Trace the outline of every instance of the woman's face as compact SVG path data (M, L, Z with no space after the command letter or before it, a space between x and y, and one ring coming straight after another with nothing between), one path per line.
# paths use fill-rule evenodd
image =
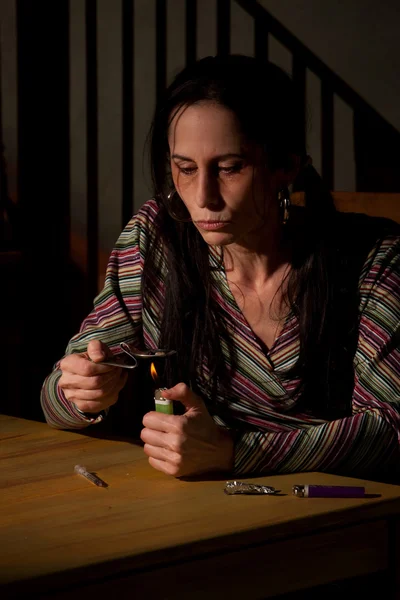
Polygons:
M169 131L169 141L172 175L175 187L190 214L193 222L207 243L214 245L225 245L235 243L246 245L253 245L275 228L278 221L277 193L282 184L278 173L272 174L268 172L262 152L253 144L248 144L241 133L239 124L235 114L226 108L211 102L202 102L180 110L172 121Z

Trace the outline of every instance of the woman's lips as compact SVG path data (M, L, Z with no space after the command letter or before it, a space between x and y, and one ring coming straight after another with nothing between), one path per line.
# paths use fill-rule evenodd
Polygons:
M201 229L206 230L217 230L222 228L229 224L229 221L196 221L196 223Z

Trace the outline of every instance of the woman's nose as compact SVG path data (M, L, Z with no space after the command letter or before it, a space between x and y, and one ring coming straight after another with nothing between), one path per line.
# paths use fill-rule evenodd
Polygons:
M199 175L197 182L196 197L196 203L200 208L204 208L211 205L217 205L219 201L219 190L218 183L213 175L209 173L205 173Z

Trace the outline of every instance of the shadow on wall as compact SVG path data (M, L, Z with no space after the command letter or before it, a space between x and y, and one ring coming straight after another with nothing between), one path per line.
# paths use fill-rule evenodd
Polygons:
M77 270L83 274L87 274L87 241L86 237L75 232L71 231L70 235L71 261ZM98 271L97 288L100 293L104 285L105 275L110 254L108 251L99 249L98 254Z

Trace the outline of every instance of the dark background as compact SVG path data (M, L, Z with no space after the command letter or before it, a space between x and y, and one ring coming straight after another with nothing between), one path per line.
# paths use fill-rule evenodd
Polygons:
M253 2L221 0L129 0L59 0L55 1L3 0L0 6L1 92L0 96L1 192L0 263L3 287L0 310L1 343L0 354L0 412L42 420L39 398L41 384L87 312L103 280L105 262L117 236L135 210L151 196L143 147L155 100L176 71L187 62L208 54L238 52L258 55L278 63L292 75L303 94L305 109L311 118L304 133L313 162L333 190L400 192L398 173L400 150L397 112L399 80L396 67L400 52L394 17L397 3L355 0L320 3L294 0ZM147 373L135 374L116 410L123 414L125 423L139 418L141 410L131 405L132 386L139 386L146 404L151 392Z

